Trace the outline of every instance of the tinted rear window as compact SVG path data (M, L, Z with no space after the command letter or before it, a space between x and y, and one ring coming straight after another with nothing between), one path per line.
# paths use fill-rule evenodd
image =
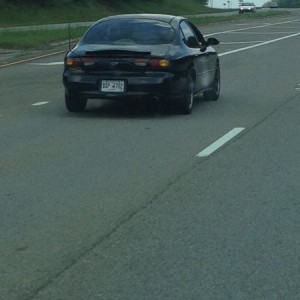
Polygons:
M156 45L157 44L168 44L174 41L175 34L173 28L167 23L159 21L139 19L123 19L119 20L109 20L96 24L89 29L81 41L81 44L112 44L116 45L131 44Z

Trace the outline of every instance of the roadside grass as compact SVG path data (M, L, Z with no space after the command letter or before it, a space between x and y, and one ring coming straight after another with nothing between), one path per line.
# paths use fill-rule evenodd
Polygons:
M38 50L47 49L51 47L57 46L57 44L68 45L68 38L69 34L68 27L64 29L46 30L18 31L16 32L6 31L0 32L0 48L7 49L17 49L15 50L24 49L34 49ZM78 27L76 28L71 28L71 36L72 40L80 38L87 29L87 27Z
M220 11L220 10L205 7L196 0L161 0L141 1L137 0L123 1L111 1L99 1L95 2L91 1L84 5L79 4L65 5L62 4L57 6L51 7L30 6L26 4L22 5L12 5L0 6L0 27L4 27L24 25L29 25L52 24L74 22L95 21L105 16L116 14L131 13L159 13L179 15L183 15L199 13L206 13Z
M71 35L72 39L78 40L88 28L84 27L73 28L72 22L95 21L102 17L109 15L123 13L161 13L179 15L188 15L188 18L197 25L202 26L212 23L234 21L257 18L266 18L285 14L288 12L280 11L275 11L261 12L254 14L249 14L225 16L200 16L204 13L225 11L223 10L210 9L199 4L198 0L158 0L146 1L133 0L129 1L118 1L118 6L115 1L106 2L110 5L105 5L98 2L90 5L73 5L69 7L60 6L47 8L25 6L11 6L0 9L0 27L7 27L19 25L27 25L67 23L71 23ZM68 35L68 25L65 29L16 31L6 30L0 31L0 48L7 49L46 49L52 47L54 43L65 42L67 45Z
M120 13L160 13L165 14L180 15L208 13L213 12L220 11L220 9L214 9L206 7L197 0L155 0L149 1L132 0L128 1L118 1L117 5L115 5L116 10Z
M70 7L62 7L64 6L46 8L35 6L17 5L0 9L0 27L22 26L31 25L52 24L72 22L78 22L91 21L96 20L104 16L115 13L108 7L100 4L96 4L98 5L94 7L79 5L74 5Z
M68 27L63 29L47 30L13 31L7 30L0 32L0 48L9 49L46 49L50 47L59 42L65 41L66 45L69 36ZM257 14L223 16L189 16L188 19L192 21L195 25L202 26L213 23L224 22L236 21L248 19L261 18L268 18L285 14L285 12L269 11L271 12L261 12ZM78 40L84 33L87 29L87 26L73 28L71 24L71 36L72 40Z

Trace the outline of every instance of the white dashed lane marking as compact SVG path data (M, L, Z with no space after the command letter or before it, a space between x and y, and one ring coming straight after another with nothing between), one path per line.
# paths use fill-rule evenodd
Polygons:
M207 147L196 155L198 157L206 157L210 155L232 139L244 130L246 128L240 127L238 127L231 130L223 136Z
M62 65L65 63L61 61L60 62L56 62L44 63L30 63L33 65L47 66L58 65Z
M31 105L33 106L39 106L44 105L49 103L49 101L41 101L43 102L38 102Z

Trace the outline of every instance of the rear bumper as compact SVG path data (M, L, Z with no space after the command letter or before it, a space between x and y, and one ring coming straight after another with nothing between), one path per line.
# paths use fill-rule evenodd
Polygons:
M187 84L187 78L183 75L170 73L168 72L146 72L142 74L128 74L128 76L117 76L118 74L99 75L95 74L78 73L67 70L63 75L63 83L68 94L87 98L110 99L116 99L140 97L153 97L162 98L166 97L179 98L183 93ZM101 80L125 80L125 92L101 92Z

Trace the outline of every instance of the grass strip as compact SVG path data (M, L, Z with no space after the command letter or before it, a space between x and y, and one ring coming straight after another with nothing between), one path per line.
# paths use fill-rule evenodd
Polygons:
M59 23L76 22L94 21L108 15L130 13L158 13L180 15L184 15L196 13L203 13L221 11L205 7L197 0L160 0L142 1L138 0L116 1L108 0L106 1L88 1L84 4L77 4L63 5L63 0L60 5L46 7L23 5L8 5L0 6L0 27L4 27L24 25L55 24Z
M0 32L0 48L9 49L34 49L38 50L43 49L47 49L52 46L54 46L58 43L68 43L68 37L69 35L68 28L63 29L47 30L18 31L16 32L10 31L6 31ZM71 39L79 39L84 33L87 29L87 27L78 27L76 28L71 28Z
M65 29L45 30L39 30L21 31L17 32L13 31L0 31L0 48L9 49L47 49L55 43L61 42L65 41L66 45L68 42L68 28L66 27ZM268 18L287 14L287 12L281 11L269 11L267 12L262 12L254 14L247 14L239 15L239 14L228 16L190 16L189 18L192 22L201 27L201 26L213 23L224 22L229 22L243 20L247 19ZM75 28L71 26L71 39L79 39L87 29L89 27L79 27Z

